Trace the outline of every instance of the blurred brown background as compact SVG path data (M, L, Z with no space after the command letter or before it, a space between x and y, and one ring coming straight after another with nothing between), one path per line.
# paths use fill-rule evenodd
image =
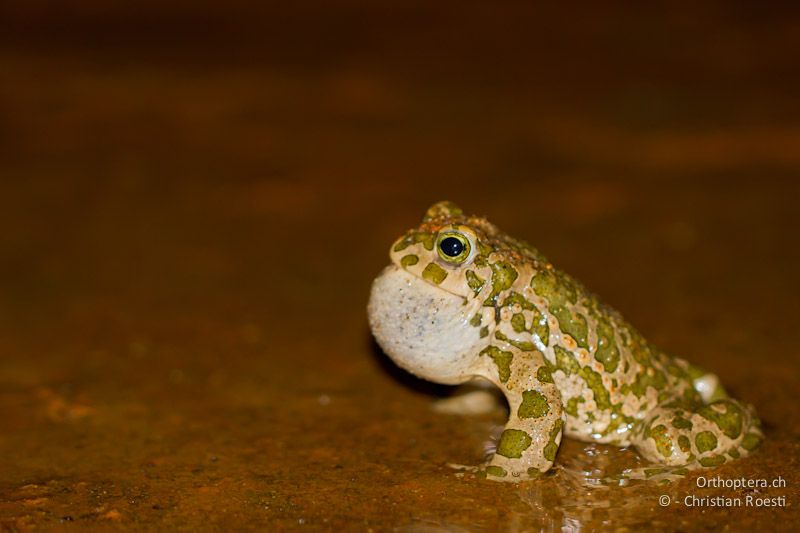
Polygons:
M357 528L417 530L648 527L666 529L792 527L798 517L797 329L800 132L800 9L793 3L530 4L526 2L314 2L310 3L19 1L0 6L0 528L24 530L38 526ZM721 477L788 478L788 509L659 508L656 487L588 490L569 475L636 460L634 454L567 442L558 456L564 469L540 483L516 487L456 478L446 463L479 463L485 439L502 418L462 419L433 414L428 403L445 390L417 382L392 367L370 341L364 310L370 281L386 262L390 242L419 219L429 204L447 197L527 240L618 308L655 343L716 371L736 395L755 404L767 427L767 442L759 455L719 469ZM691 478L668 490L676 497L699 492Z

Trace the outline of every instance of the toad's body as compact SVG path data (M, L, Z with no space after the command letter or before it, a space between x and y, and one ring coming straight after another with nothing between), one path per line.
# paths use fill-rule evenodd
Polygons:
M444 202L430 208L421 226L398 240L391 249L392 264L374 281L369 306L370 325L379 344L396 363L422 378L452 385L483 377L499 387L509 402L510 416L495 453L484 470L490 479L515 481L537 477L552 466L562 435L588 441L634 446L647 460L678 468L715 466L747 454L761 442L761 433L752 408L727 397L713 375L705 374L682 359L670 357L651 345L615 311L606 306L571 277L556 269L533 247L505 235L483 218L464 216L454 205Z

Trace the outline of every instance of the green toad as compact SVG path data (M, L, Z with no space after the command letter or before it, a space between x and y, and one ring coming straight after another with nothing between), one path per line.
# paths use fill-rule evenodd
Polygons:
M490 480L519 481L538 477L552 467L563 434L581 440L635 447L644 458L674 471L718 465L746 455L759 445L763 437L753 408L727 396L715 377L678 358L668 356L646 341L630 324L528 244L505 235L485 219L467 215L448 201L430 207L421 225L394 242L390 254L392 262L374 282L368 308L371 329L382 349L400 366L422 378L439 383L458 384L477 379L488 380L504 392L511 414L491 459L482 469Z

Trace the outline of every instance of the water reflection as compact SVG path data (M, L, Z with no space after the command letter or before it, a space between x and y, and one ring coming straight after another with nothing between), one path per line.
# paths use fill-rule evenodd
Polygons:
M624 480L612 484L610 480L626 469L643 467L645 463L633 451L593 443L589 444L566 440L562 444L558 465L551 474L537 483L521 483L517 490L518 498L527 506L524 511L516 513L508 525L511 531L552 531L573 532L608 527L642 525L644 518L657 502L657 496L665 491L665 485L656 482Z
M467 499L452 503L463 505L458 512L437 515L429 509L421 510L412 522L396 529L405 532L422 532L496 530L515 532L539 531L548 532L567 532L615 530L674 529L673 519L681 519L672 509L661 515L661 521L656 520L656 512L665 510L659 506L659 495L669 495L674 501L681 482L624 479L615 481L617 475L628 469L638 469L648 465L631 449L620 449L613 446L563 439L555 468L541 479L517 484L496 484L474 479L462 478L468 483L474 482L474 489L481 495L473 500L469 491L460 494ZM664 516L669 517L669 522L663 522Z

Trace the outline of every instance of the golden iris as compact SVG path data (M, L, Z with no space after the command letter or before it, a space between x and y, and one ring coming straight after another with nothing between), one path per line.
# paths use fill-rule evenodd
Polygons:
M441 259L449 263L458 264L465 262L470 255L471 247L469 239L461 233L454 231L446 231L440 233L437 240L437 250Z

